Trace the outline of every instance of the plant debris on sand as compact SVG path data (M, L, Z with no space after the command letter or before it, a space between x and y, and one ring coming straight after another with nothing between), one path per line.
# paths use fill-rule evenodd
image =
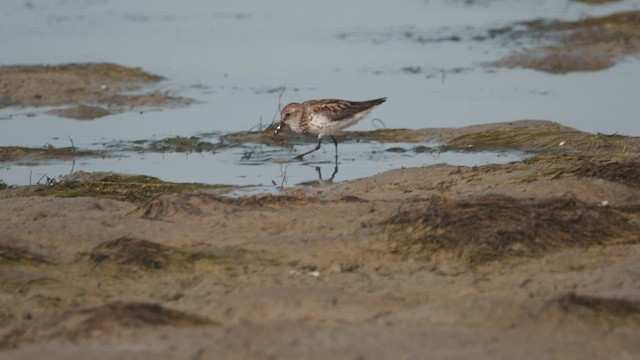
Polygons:
M626 231L631 230L623 216L614 210L586 204L574 198L564 199L560 198L540 200L517 199L505 196L490 195L455 201L435 198L420 207L402 211L392 216L386 223L392 226L392 236L398 243L401 248L418 249L419 253L428 257L436 257L443 252L459 257L471 265L477 265L511 256L529 256L538 255L562 248L605 243L611 238L619 237Z
M397 142L421 142L439 139L447 134L451 129L431 128L433 129L380 129L369 131L343 131L334 135L339 142L346 141L376 141L384 143ZM318 140L313 137L300 135L293 133L286 128L275 137L273 135L273 130L278 124L273 124L263 131L254 131L226 134L221 137L221 143L225 145L237 145L249 142L258 144L277 145L277 146L306 143L314 143Z
M594 160L586 161L579 165L577 167L574 171L576 175L584 177L595 177L609 181L618 182L635 188L640 190L640 161L628 159L630 160Z
M223 258L208 252L189 252L165 245L145 240L123 237L112 241L104 242L82 256L87 256L90 260L98 265L106 265L110 264L116 266L118 269L127 271L131 269L154 270L159 270L166 269L171 266L182 268L193 266L196 261L209 260L213 261L218 260L223 260Z
M163 194L169 194L195 191L200 190L222 190L231 188L230 186L189 183L179 183L165 182L155 177L139 175L101 174L87 174L82 180L80 173L75 173L70 176L59 181L52 181L50 184L30 187L20 194L23 196L30 195L61 197L88 197L107 198L131 202L141 202L149 200Z
M157 304L143 303L112 302L108 304L80 310L71 310L59 315L53 315L33 327L16 329L0 337L0 349L14 348L22 344L42 340L63 339L75 341L115 332L121 328L137 328L163 326L175 326L179 327L192 326L215 325L213 321L194 315L166 308Z
M501 150L510 149L528 151L540 154L563 154L570 153L602 157L605 153L612 156L633 156L635 150L640 144L640 138L601 134L591 134L550 122L537 122L535 127L518 126L518 123L526 124L531 122L523 121L506 124L490 124L483 128L475 129L471 127L464 131L444 139L443 150L469 150L473 151L486 150Z
M195 152L199 153L207 151L212 151L221 147L221 145L201 140L198 136L192 136L188 138L177 136L179 137L167 138L150 142L144 151L161 152L178 152L182 153Z
M606 317L610 319L631 320L637 324L640 324L640 301L636 301L627 299L610 297L587 295L582 295L571 292L558 298L556 301L560 308L567 313L575 315L585 320L592 320L599 317Z
M39 254L34 253L26 249L14 246L0 244L0 260L5 264L47 264L48 262L45 257Z

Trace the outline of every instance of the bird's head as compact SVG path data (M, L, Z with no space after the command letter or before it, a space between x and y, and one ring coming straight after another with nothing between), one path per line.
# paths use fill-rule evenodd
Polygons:
M278 134L283 128L292 122L297 121L301 117L302 111L302 104L296 103L290 103L283 108L281 112L281 119L280 123L275 130L274 136Z

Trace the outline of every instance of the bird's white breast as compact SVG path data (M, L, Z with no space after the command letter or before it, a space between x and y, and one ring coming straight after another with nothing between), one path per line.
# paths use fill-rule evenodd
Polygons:
M369 109L355 114L354 116L340 120L334 121L325 115L320 113L312 114L310 123L309 124L309 132L313 134L317 134L319 138L330 135L332 135L343 129L351 126L355 124L370 113L371 109Z

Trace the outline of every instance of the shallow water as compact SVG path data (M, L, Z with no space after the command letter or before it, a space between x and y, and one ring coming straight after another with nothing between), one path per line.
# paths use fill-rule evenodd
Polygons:
M396 128L456 127L465 125L523 119L548 119L589 132L640 135L637 107L640 62L636 55L622 59L614 68L598 72L553 75L529 70L489 69L480 64L499 59L516 49L497 40L473 41L474 36L517 21L544 18L575 19L640 8L640 1L627 1L601 6L586 6L567 1L505 1L405 0L393 2L379 0L335 1L269 1L216 2L201 0L174 1L166 0L4 0L0 12L0 62L4 64L53 64L67 62L109 62L138 67L169 78L158 86L200 102L185 108L123 113L91 121L76 121L43 114L43 109L0 109L0 145L69 147L71 141L80 148L101 149L103 143L193 135L208 132L241 132L272 121L278 107L279 86L287 86L281 102L331 97L357 100L388 96L388 102L375 109L372 117L355 126L353 130L369 130L381 125ZM76 161L76 170L113 170L157 175L166 180L195 181L241 184L265 184L276 178L281 166L265 159L266 164L248 166L232 151L220 154L126 154L118 158ZM335 180L366 176L392 167L421 165L422 156L403 154L411 159L385 157L368 162L372 144L348 144L341 148L342 166ZM0 169L0 178L10 184L25 183L25 166L9 165ZM288 167L287 182L307 181L315 171L313 165L298 164ZM64 163L31 168L33 173L64 173ZM410 31L426 41L416 42L403 35ZM460 41L441 41L454 35L460 36ZM442 154L439 162L455 161Z
M94 172L108 171L120 173L137 174L144 168L144 174L175 182L193 182L217 184L233 184L252 188L235 190L240 193L250 193L262 191L273 191L282 186L289 186L307 183L318 185L330 181L335 168L333 144L325 147L301 161L291 160L294 156L314 146L310 144L297 146L290 149L276 148L260 145L250 145L229 149L216 153L116 153L109 157L94 159L79 158L61 161L22 164L0 165L0 178L8 184L26 185L46 182L46 177L56 179L75 171ZM518 152L441 152L414 152L414 148L419 145L427 146L433 144L379 143L375 142L365 143L349 142L340 145L340 159L333 183L372 175L399 167L415 167L443 163L466 166L477 166L493 163L503 163L520 160L523 154Z

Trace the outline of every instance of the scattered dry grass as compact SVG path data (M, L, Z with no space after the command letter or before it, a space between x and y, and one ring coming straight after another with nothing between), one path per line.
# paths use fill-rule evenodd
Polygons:
M26 249L18 247L8 245L4 245L0 244L0 260L3 264L7 265L20 264L48 264L49 262L45 257L39 254L34 253Z
M599 156L583 155L562 153L558 154L547 153L533 156L523 160L523 164L549 164L548 173L557 177L563 174L589 178L596 178L619 183L635 188L640 188L640 160L636 157L620 157L616 159L597 157Z
M153 220L159 220L165 218L171 217L179 213L185 213L191 215L202 215L202 210L193 202L218 202L229 205L234 205L240 207L263 207L289 203L310 201L304 194L298 193L287 195L259 194L250 196L238 197L227 197L210 194L195 193L197 194L186 194L177 198L160 196L150 200L140 205L136 210L140 213L142 218Z
M138 276L158 271L159 274L167 274L173 271L186 271L191 273L197 269L209 272L223 271L227 274L234 273L242 266L249 264L261 264L265 263L274 264L273 262L239 248L215 248L210 246L194 248L180 248L141 239L122 237L117 239L100 244L88 252L78 254L77 260L81 262L88 260L93 270L98 270L102 273L120 277Z
M478 151L483 150L498 150L513 149L533 151L540 151L552 148L569 137L579 133L577 130L572 130L558 131L554 130L544 131L522 128L498 128L485 131L469 133L456 137L447 143L445 149L470 150Z
M188 254L175 248L148 241L123 237L115 240L103 243L94 248L87 254L82 254L98 265L112 264L121 267L132 267L147 270L157 270L164 269L172 265L188 265L193 259Z
M571 292L553 301L563 311L568 314L574 315L582 320L591 321L607 321L611 322L620 321L630 321L636 325L640 324L640 302L634 300L585 295L581 295Z
M540 200L518 199L505 196L483 196L462 200L454 201L437 198L431 199L425 206L399 212L386 221L386 225L391 226L391 236L400 246L400 250L406 254L417 249L418 253L430 257L440 253L452 254L471 265L477 265L511 256L535 256L566 247L595 245L605 243L631 228L626 219L619 213L612 209L593 206L572 198L560 198Z
M617 135L595 134L590 134L569 128L536 129L513 127L499 127L481 131L476 131L467 133L454 137L443 146L442 150L468 150L472 151L491 150L503 150L512 149L545 154L549 153L564 156L577 151L583 156L594 155L626 156L635 154L640 148L640 138L629 137Z
M120 328L137 328L163 326L174 326L181 327L215 325L216 323L208 319L178 311L165 308L156 304L115 302L104 305L85 309L68 311L58 315L54 315L34 326L19 328L12 331L0 338L0 349L6 349L15 348L23 344L46 340L59 339L64 339L75 342L80 340L116 332Z
M599 161L595 160L582 163L572 172L575 174L582 177L594 177L610 181L617 182L639 189L640 187L640 162L636 160L601 160Z
M169 246L145 240L123 237L112 241L108 241L97 246L88 253L81 254L80 258L87 258L99 266L112 266L122 271L126 272L137 269L144 270L162 270L170 267L177 268L187 268L193 266L196 261L212 261L214 262L223 260L215 254L201 251L192 253Z
M162 194L171 194L211 189L225 189L231 187L223 185L213 185L189 183L178 183L164 182L154 177L138 175L139 176L129 176L114 174L109 174L90 180L67 180L53 183L46 186L39 186L25 192L23 195L32 195L62 197L87 197L108 198L122 201L137 202L147 201Z

